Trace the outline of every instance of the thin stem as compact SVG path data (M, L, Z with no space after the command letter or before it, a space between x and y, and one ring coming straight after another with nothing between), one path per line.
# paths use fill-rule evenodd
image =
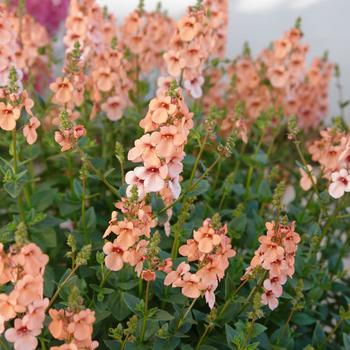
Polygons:
M251 184L252 177L254 170L255 166L254 165L250 165L250 168L249 166L246 182L246 195L248 195L250 186ZM263 131L262 134L260 138L257 146L253 156L255 160L261 147L265 134Z
M81 206L81 210L82 222L84 235L87 239L86 234L87 236L86 214L86 175L84 174L82 174L82 191Z
M45 339L40 337L39 339L40 339L41 350L47 350L46 344L45 343Z
M147 281L145 295L145 301L144 316L142 329L141 334L141 342L143 342L146 330L148 315L148 307L149 297L150 281Z
M328 335L326 339L323 342L320 347L320 349L324 349L324 348L331 339L343 322L345 320L342 318L340 318L333 329L332 330Z
M1 349L5 350L9 350L9 349L5 343L2 337L0 335L0 341Z
M13 159L13 169L15 177L17 177L18 167L18 162L19 162L17 150L17 136L16 129L12 129L12 139ZM25 223L25 214L23 205L22 192L22 190L17 197L17 202L21 221Z
M265 271L259 282L253 289L248 296L246 300L241 308L235 316L238 317L252 301L255 295L259 290L263 284L268 272L266 271Z
M207 132L204 137L203 141L202 141L200 149L198 153L192 170L189 181L189 186L191 186L197 169L203 152L209 135L209 133Z
M175 232L174 240L173 242L171 254L172 260L174 260L177 256L178 249L180 236L180 231L178 228Z
M210 328L211 328L209 324L208 324L205 329L197 344L195 348L195 350L198 350L205 339L207 335Z
M58 296L61 290L64 286L70 279L74 274L76 272L80 265L75 265L75 266L71 271L64 281L60 284L56 290L56 291L52 297L48 306L47 309L48 310L51 308Z
M218 318L222 317L227 308L233 300L234 298L243 287L248 281L248 279L245 279L236 289L232 295L227 300L220 311L219 315L218 313Z
M178 197L179 198L164 208L159 211L159 215L160 214L166 211L171 208L177 203L182 200L183 196L184 197L195 188L202 179L204 179L217 164L221 158L220 159L220 156L216 158L216 159L209 168L208 167L204 173L203 173L201 177L197 179L198 180L191 185L183 194Z
M192 309L194 305L197 300L197 297L195 300L194 298L191 304L190 304L185 313L181 318L178 323L177 328L176 330L180 328L183 323L186 319L188 315Z
M317 194L318 199L321 200L320 195L318 191L317 187L312 174L308 167L308 165L303 154L301 150L300 145L298 140L296 140L295 143L297 151L301 160L309 177L316 194Z
M86 158L86 163L90 169L94 172L96 176L100 178L100 179L106 186L111 192L119 198L120 196L120 195L117 189L112 185L109 182L106 178L92 163L85 154L79 147L78 149L81 154L81 156Z

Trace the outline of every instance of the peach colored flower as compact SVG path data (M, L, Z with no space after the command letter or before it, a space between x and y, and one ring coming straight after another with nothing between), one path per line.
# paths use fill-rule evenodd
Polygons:
M307 191L313 186L313 182L314 184L316 183L316 179L315 175L311 174L313 169L311 165L307 165L307 166L309 173L304 170L305 169L299 168L299 170L301 175L300 184L301 188L305 191ZM312 177L312 181L310 177L310 175Z
M221 240L221 239L220 235L216 233L215 229L212 228L209 221L205 221L203 225L199 230L195 231L193 235L196 242L197 240L198 244L198 248L200 252L205 253L210 253L213 249L216 246L220 244Z
M350 175L346 169L343 168L338 171L333 172L331 175L332 182L330 185L328 190L330 195L334 198L337 199L343 196L345 192L350 192Z
M107 268L113 271L118 271L122 269L124 264L126 261L125 249L121 248L117 241L117 239L115 239L113 243L109 242L105 243L103 247L103 251L106 255L105 260L105 264Z
M141 274L141 278L146 281L155 281L156 277L156 273L154 271L148 270L143 270Z
M203 79L202 75L191 80L186 80L184 81L184 85L185 89L189 91L191 95L194 99L198 99L198 98L202 97L203 92L202 90L202 86L204 83L204 77Z
M67 129L66 130L60 131L56 131L54 135L54 138L57 143L61 146L61 152L67 151L73 148L73 142L71 132L71 130Z
M43 324L45 319L45 311L49 304L49 300L46 298L44 299L38 299L28 306L28 310L25 316L24 315L23 321L26 325L28 329L33 330L40 330L43 328Z
M15 287L15 291L17 292L17 301L19 305L23 306L27 306L37 300L42 299L43 289L43 278L40 276L33 277L32 275L25 275L22 279L18 281Z
M108 119L112 121L116 121L121 119L122 118L124 105L123 100L119 97L121 96L112 96L108 98L106 102L104 102L101 106L102 112L103 110L106 114Z
M271 83L273 87L278 88L283 88L286 86L288 79L288 73L284 66L280 65L276 65L278 66L271 67L268 71L268 75Z
M170 50L164 54L164 58L167 68L168 71L170 75L176 78L180 76L182 71L185 66L185 61L181 56L179 52L172 50Z
M154 192L158 192L164 188L165 184L165 180L168 174L168 168L165 164L161 166L137 167L133 170L137 177L144 181L144 188L146 193Z
M58 77L55 82L54 82L50 84L50 88L54 93L54 95L52 99L52 102L60 105L63 105L71 101L73 95L73 91L74 89L72 84L69 80L68 78L64 77L65 78L59 77Z
M197 22L195 16L190 16L192 17L185 17L179 21L178 25L179 33L181 40L188 42L193 40L196 35L198 35L198 34L201 29L201 25Z
M67 326L68 326L66 317L65 316L65 312L62 308L61 310L49 309L49 314L52 320L51 321L48 327L49 330L52 335L55 339L62 340L66 339L68 337Z
M16 301L17 303L16 298L13 297L13 294L8 295L3 293L1 294L0 295L0 315L2 318L4 322L12 319L16 317L17 313L16 307L17 309Z
M176 270L174 271L169 272L165 278L164 283L165 286L173 285L173 287L177 287L181 285L182 276L186 273L190 271L190 265L184 262L181 262L178 266Z
M9 329L5 332L5 336L6 340L14 344L14 350L33 350L37 348L38 342L36 338L42 331L39 329L35 329L33 330L29 329L24 321L20 319L15 319L14 324L14 328Z
M149 134L145 134L139 139L135 140L135 146L129 150L128 155L128 160L135 162L139 162L143 161L146 164L150 166L160 166L160 160L156 152L156 140Z
M173 115L176 113L177 109L176 104L172 104L172 99L169 95L165 97L161 97L155 98L151 100L149 105L149 109L152 115L152 121L158 124L160 124L165 123L168 119L168 117Z
M67 328L68 332L73 335L76 340L81 342L89 339L91 336L93 330L92 326L95 321L95 312L88 309L86 309L81 311L73 316L73 322L69 323L68 327Z
M194 299L199 298L202 292L201 288L200 279L196 274L193 274L189 272L186 272L183 276L181 284L180 282L180 287L182 287L182 294L189 298L192 298Z
M271 310L273 310L277 308L279 302L276 296L272 291L272 290L265 289L264 292L261 297L261 303L264 305L268 305Z
M49 260L48 256L42 253L41 249L34 243L29 243L21 248L20 254L18 256L17 261L23 268L26 273L30 275L35 276L43 273L45 267Z
M86 130L84 126L84 125L79 124L79 125L74 126L73 129L73 137L76 139L78 139L86 135Z
M15 106L5 104L4 102L0 102L0 128L6 131L10 131L16 128L16 121L19 119L21 111L18 107L13 107Z
M36 130L41 124L38 118L34 117L31 117L28 124L23 128L23 134L26 139L27 143L31 145L35 143L37 139L37 134Z

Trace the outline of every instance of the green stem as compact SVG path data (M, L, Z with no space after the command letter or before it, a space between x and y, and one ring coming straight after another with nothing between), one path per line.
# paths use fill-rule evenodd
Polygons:
M255 167L254 165L250 165L250 168L249 166L246 182L246 195L250 194L249 193L249 189L251 184L252 177ZM262 134L260 138L257 146L253 156L255 160L261 147L265 134L263 131Z
M40 337L39 339L40 339L41 350L47 350L46 344L45 343L45 339Z
M226 310L227 308L233 300L234 298L243 287L248 281L248 279L245 279L236 289L234 292L227 300L220 311L219 315L218 313L218 318L221 318Z
M205 339L208 333L210 328L211 328L209 324L208 324L205 329L196 346L195 350L198 350Z
M216 158L216 159L211 165L210 167L206 169L206 170L202 175L202 176L197 179L198 180L191 185L183 194L179 196L179 198L164 208L159 211L159 215L160 214L166 211L171 208L177 203L182 200L183 196L184 197L196 187L200 181L206 177L217 164L221 158L220 159L220 156Z
M189 182L189 186L191 186L197 169L203 152L209 135L209 133L206 133L204 138L201 144L201 146L196 158L192 171L190 177Z
M142 329L141 334L141 344L144 340L144 338L146 330L148 315L148 309L149 297L150 281L147 281L145 295L145 303L144 316Z
M265 271L261 278L259 282L253 289L248 296L246 300L241 308L235 316L238 317L252 301L255 295L259 290L262 286L265 279L268 273L269 272Z
M5 343L2 337L0 335L0 341L1 349L5 350L9 350L9 349Z
M300 145L298 140L296 140L295 143L297 151L301 160L309 177L315 192L316 193L319 200L321 201L320 195L318 191L317 187L311 172L308 168L307 163L303 154L301 150Z
M12 129L12 138L13 158L13 168L15 177L17 177L18 167L18 162L19 162L17 150L17 133L16 129ZM25 223L25 213L23 205L22 192L22 190L17 197L17 202L21 221Z
M340 318L333 329L332 330L328 335L327 337L320 346L320 349L324 349L327 344L331 339L343 322L345 320L342 318Z
M120 196L120 195L117 189L112 185L109 182L106 178L92 163L85 154L79 147L78 149L81 154L81 156L86 158L86 163L87 165L95 174L106 186L111 192L119 198Z
M86 208L85 204L86 200L86 178L85 174L82 174L82 189L81 208L81 212L83 229L84 235L87 240L86 234L87 235L86 215Z
M192 309L194 305L197 300L197 297L195 300L194 298L191 304L190 304L185 313L181 318L178 323L176 330L177 330L181 327L183 323L186 319L188 315Z
M71 271L64 281L60 284L56 290L56 291L52 297L48 306L47 309L48 310L51 308L58 296L61 290L64 286L70 279L72 277L79 267L79 265L76 265Z

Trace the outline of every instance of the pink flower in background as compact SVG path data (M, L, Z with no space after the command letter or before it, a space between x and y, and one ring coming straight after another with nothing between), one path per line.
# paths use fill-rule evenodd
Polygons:
M52 34L58 30L61 23L66 17L68 12L69 0L26 0L25 4L28 12ZM12 0L12 5L17 5L18 1L16 0Z

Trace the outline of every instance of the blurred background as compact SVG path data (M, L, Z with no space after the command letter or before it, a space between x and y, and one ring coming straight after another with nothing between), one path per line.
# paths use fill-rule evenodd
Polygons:
M227 56L231 58L240 53L244 42L249 41L253 54L257 54L262 48L267 46L271 41L280 37L282 33L294 25L297 16L302 16L302 28L305 34L305 39L310 45L309 61L316 56L321 56L328 49L330 59L340 65L344 92L344 99L350 99L350 0L229 0L229 40L227 48ZM106 5L117 17L119 22L138 5L138 0L97 0L102 5ZM172 17L178 18L185 12L187 6L195 4L196 0L162 0L162 5ZM334 115L338 113L337 101L338 97L333 80L331 95L331 114ZM155 9L158 0L145 0L146 9ZM350 117L348 112L346 117Z

